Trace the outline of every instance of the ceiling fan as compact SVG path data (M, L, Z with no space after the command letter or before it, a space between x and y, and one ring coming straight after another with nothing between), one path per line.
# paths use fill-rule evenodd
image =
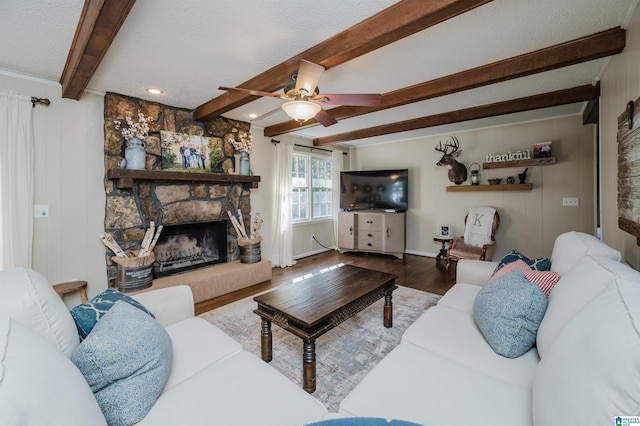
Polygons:
M245 92L255 96L274 97L288 101L280 107L288 116L301 123L313 118L326 127L337 123L336 119L320 106L320 104L358 106L378 106L381 101L381 94L320 94L317 84L326 68L319 65L305 60L301 60L297 71L292 74L291 79L284 88L284 94L280 94L235 87L219 87L220 90ZM258 120L266 117L280 110L279 108L254 119Z

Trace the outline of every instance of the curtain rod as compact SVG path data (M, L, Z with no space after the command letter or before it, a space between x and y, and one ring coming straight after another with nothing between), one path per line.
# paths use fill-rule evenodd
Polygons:
M294 144L294 146L306 148L313 150L318 150L330 152L333 152L333 150L311 146L299 144ZM349 153L345 152L342 152L343 155L347 155Z
M35 108L36 104L41 104L46 106L50 105L51 101L47 98L43 98L31 97L31 100L33 108Z

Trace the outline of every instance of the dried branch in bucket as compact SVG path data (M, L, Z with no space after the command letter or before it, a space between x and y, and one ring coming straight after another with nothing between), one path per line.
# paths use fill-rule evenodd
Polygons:
M99 235L100 238L105 246L111 250L117 257L124 258L128 257L115 240L112 235L108 233L104 233Z

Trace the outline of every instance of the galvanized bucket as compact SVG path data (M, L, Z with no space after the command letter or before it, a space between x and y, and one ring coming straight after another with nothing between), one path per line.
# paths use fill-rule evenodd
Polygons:
M118 273L117 278L118 290L124 292L138 291L147 288L151 286L153 277L152 270L152 264L136 267L129 267L121 265L118 265Z
M260 242L248 245L243 245L239 246L240 248L240 259L241 263L256 263L261 261L261 249Z

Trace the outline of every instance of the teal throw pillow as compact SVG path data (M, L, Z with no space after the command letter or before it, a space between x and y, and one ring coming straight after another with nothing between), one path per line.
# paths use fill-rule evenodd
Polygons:
M497 267L493 272L494 274L506 265L510 263L514 262L518 260L523 260L531 269L541 271L549 271L551 267L551 263L550 259L546 258L542 258L530 259L518 251L514 249L504 256L500 261Z
M71 314L75 322L81 342L89 334L100 319L103 316L119 301L123 301L139 309L154 318L154 315L136 300L118 291L112 289L108 289L93 298L87 303L76 306L71 310Z
M476 296L473 307L473 318L492 349L497 353L508 358L516 358L525 354L535 343L537 331L546 311L548 301L545 295L537 284L529 282L522 271L516 270L492 281L485 285Z
M170 374L173 359L172 342L168 334L158 322L145 313L129 304L121 301L115 304L102 318L83 342L74 350L71 359L86 379L109 425L130 425L140 422L150 411L160 394Z

